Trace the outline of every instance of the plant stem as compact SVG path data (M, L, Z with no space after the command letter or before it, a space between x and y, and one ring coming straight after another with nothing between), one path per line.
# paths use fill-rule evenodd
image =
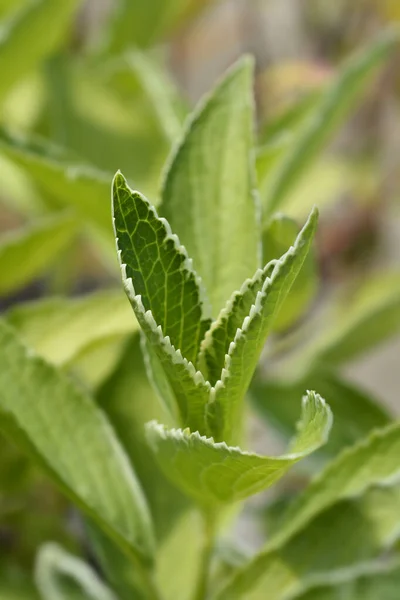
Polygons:
M139 572L144 591L146 592L146 597L150 600L162 600L161 594L154 580L154 577L152 572L146 569L141 566Z
M210 566L214 544L216 519L214 513L205 512L203 513L204 527L204 542L201 557L198 579L194 595L193 600L205 600L207 595Z

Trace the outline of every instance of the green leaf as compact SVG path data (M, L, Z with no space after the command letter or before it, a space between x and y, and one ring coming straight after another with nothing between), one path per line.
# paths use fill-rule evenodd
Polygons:
M118 600L112 591L108 589L98 576L96 572L83 561L67 552L55 543L49 543L41 547L37 557L35 571L35 580L43 600Z
M379 36L373 42L344 64L335 80L322 95L319 105L311 112L285 157L271 174L268 188L262 198L265 219L279 208L286 196L316 157L354 107L361 94L369 83L379 67L386 61L400 40L399 29L390 29Z
M204 427L204 408L207 401L209 388L201 373L195 371L194 363L197 357L201 340L210 323L205 319L200 284L185 250L164 219L160 219L155 210L141 194L131 191L122 175L116 174L113 185L114 207L114 223L118 252L122 269L124 286L139 323L159 361L161 362L177 401L182 423L197 429Z
M259 265L259 237L258 208L254 188L255 177L253 171L253 133L252 62L245 58L234 66L210 95L203 101L190 118L181 142L173 153L163 186L160 214L166 217L193 260L195 269L203 279L212 307L213 314L217 314L234 291L239 289L245 279L251 276Z
M9 294L29 283L52 267L58 255L70 244L77 232L77 223L74 217L69 214L45 218L21 229L4 234L0 238L0 295Z
M283 476L291 466L315 450L326 441L331 423L331 412L321 397L313 392L309 392L303 397L302 417L298 427L298 434L290 446L287 454L277 458L265 457L243 451L236 447L228 447L225 442L215 443L213 439L202 436L197 432L192 433L188 430L170 429L153 421L147 425L146 430L149 443L163 472L181 489L200 504L209 509L213 509L224 504L241 500L270 486Z
M62 206L72 206L86 222L93 225L103 233L111 243L112 237L110 233L109 184L112 176L87 166L72 161L63 150L39 138L19 138L3 130L0 130L0 152L24 169L45 192L61 202Z
M325 576L310 584L307 589L298 595L288 597L287 600L378 600L397 600L400 586L400 567L398 563L386 564L382 561L380 562L363 564L353 569L329 573Z
M218 600L235 600L242 597L257 598L256 592L264 589L264 581L271 577L271 568L276 576L278 563L282 578L290 579L292 571L286 563L282 565L280 559L281 552L286 548L290 548L293 541L300 533L325 512L343 502L359 497L372 487L379 485L386 487L395 484L400 473L398 457L400 450L400 423L395 423L383 429L377 430L366 440L344 451L319 475L315 478L305 491L286 511L276 534L261 552L236 574L217 596ZM381 507L382 503L377 503L378 522L383 524ZM316 529L321 538L321 527ZM393 537L393 523L390 530ZM398 508L394 510L397 518ZM275 563L277 554L279 561Z
M295 381L287 381L287 378L277 379L256 377L252 383L249 396L260 415L273 425L287 438L294 434L294 425L298 408L298 399L305 389L316 389L327 401L335 417L328 443L320 451L325 456L335 455L345 447L351 445L365 437L372 429L385 426L390 422L390 416L382 404L373 398L365 391L347 382L337 374L325 369L317 369Z
M111 21L111 25L106 35L105 45L108 52L117 54L130 47L134 46L145 48L153 46L156 42L164 37L174 28L178 26L185 17L195 14L204 8L212 0L170 0L166 3L162 0L151 0L147 2L132 2L128 0L120 0L116 5L115 11Z
M0 71L2 75L0 83L0 99L4 96L15 83L35 69L40 62L61 44L80 4L79 0L66 0L62 2L53 2L53 0L37 0L29 2L10 18L8 22L1 25L4 29L0 42Z
M206 333L202 343L199 358L199 364L204 363L203 367L206 371L208 375L208 380L214 385L220 380L223 367L225 362L225 358L229 351L231 343L234 339L237 332L243 325L257 299L257 295L262 292L266 280L271 277L277 261L273 261L268 263L263 269L258 269L252 279L247 279L238 292L234 292L224 308Z
M383 485L370 488L359 496L339 502L320 514L280 547L273 547L267 552L263 553L263 561L259 564L260 578L254 589L248 590L244 596L250 600L263 600L268 589L268 600L287 600L298 593L311 581L325 577L331 570L352 569L361 562L375 559L391 548L399 535L399 519L398 508L400 489L398 485ZM233 598L241 597L244 591L239 588L238 596L228 594L226 597Z
M182 117L181 102L177 92L161 67L146 54L138 51L131 51L126 54L126 62L138 79L144 92L154 111L158 121L160 128L168 142L173 143L180 136L182 129Z
M117 366L98 391L96 398L99 405L106 413L134 467L145 494L151 511L157 537L160 541L173 526L176 519L187 506L187 501L169 482L160 471L152 455L148 450L144 432L145 423L153 419L159 419L168 424L172 424L154 392L150 383L147 378L138 335L134 335L129 342ZM133 389L135 393L135 400L131 401ZM129 310L129 304L124 299Z
M318 285L316 270L316 264L314 252L311 248L305 260L301 269L292 286L290 293L283 304L274 324L274 330L288 329L305 311L316 294ZM278 258L285 252L286 248L293 244L298 233L298 227L295 221L283 215L277 215L270 220L262 235L263 247L263 264Z
M270 277L266 278L250 310L229 346L225 343L226 351L221 378L214 386L208 408L208 420L210 429L217 441L236 439L236 426L241 402L249 386L267 337L287 295L303 264L309 250L317 226L318 212L314 209L305 225L299 234L293 246L276 263ZM213 324L203 346L212 345L215 338L218 342L220 329L224 330L225 315L223 310L220 318ZM236 299L230 303L234 311L241 306ZM256 286L250 285L245 295L257 290Z
M50 365L22 345L10 327L3 322L0 325L0 426L8 437L24 450L46 470L55 482L127 552L139 563L151 561L153 550L152 528L145 500L128 460L103 413L97 408L92 399Z
M329 366L341 364L357 358L361 355L376 348L381 343L397 333L400 327L400 274L396 272L383 272L369 277L363 284L359 285L353 294L346 293L333 307L329 307L324 316L325 321L330 324L320 334L302 349L301 368L307 370L317 363L321 363Z
M56 365L64 366L69 364L87 350L92 349L102 342L126 337L139 328L124 295L120 291L107 290L90 294L86 296L77 298L47 298L39 301L20 304L8 311L6 320L16 329L23 340L45 359Z

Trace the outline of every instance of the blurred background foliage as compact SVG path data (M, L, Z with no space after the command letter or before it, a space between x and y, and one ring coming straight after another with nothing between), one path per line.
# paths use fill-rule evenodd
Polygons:
M400 263L399 166L400 156L399 1L393 0L104 0L0 0L0 305L6 317L38 352L65 370L96 395L126 447L149 499L160 539L177 546L189 523L181 517L188 502L157 473L158 488L154 489L155 466L146 455L141 425L160 411L142 363L135 322L120 287L110 217L110 181L118 168L157 205L165 161L181 134L186 115L220 75L238 56L249 51L256 57L255 95L257 114L256 161L264 230L264 261L279 257L292 242L311 205L319 205L322 215L315 252L307 261L281 314L250 394L254 446L277 445L294 431L300 397L306 388L316 388L331 405L336 419L329 444L312 464L297 470L272 497L259 499L249 516L269 526L285 497L295 491L324 460L377 426L385 424L398 412L400 304ZM59 494L12 446L0 440L0 597L5 600L35 598L30 577L36 548L48 538L90 555L82 521ZM177 507L175 538L168 537L176 520L164 521L165 505ZM168 573L167 557L162 568Z

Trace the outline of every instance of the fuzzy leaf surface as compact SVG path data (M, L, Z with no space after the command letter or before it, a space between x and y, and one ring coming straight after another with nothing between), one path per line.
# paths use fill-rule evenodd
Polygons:
M141 561L150 562L153 552L152 526L143 494L127 458L104 414L98 409L93 400L53 367L37 356L19 341L12 328L1 321L0 326L0 427L7 436L46 470L53 480L110 536L127 552Z
M53 266L58 255L70 244L77 232L77 222L70 214L42 219L15 231L9 232L0 236L0 295L9 294L17 290L43 274Z
M191 433L186 430L169 429L152 420L147 426L147 439L163 472L180 488L199 503L210 508L243 499L270 486L284 475L291 466L315 450L326 441L331 424L331 412L322 398L313 392L308 392L303 400L301 421L298 426L298 434L290 446L287 454L276 458L265 457L243 451L237 447L228 447L225 442L216 443L213 439L202 436L197 432Z
M274 330L281 331L289 328L306 311L317 291L318 284L316 272L316 265L315 254L311 248L295 281L276 318L274 326ZM263 265L274 259L278 259L294 242L298 233L298 226L296 221L284 215L278 214L269 221L262 234L263 250Z
M118 173L114 180L114 225L124 285L135 314L153 352L163 368L177 401L182 422L194 429L204 430L204 415L210 387L194 366L201 342L210 321L204 318L200 282L183 247L164 219L159 218L155 210L141 194L131 191L122 175Z
M258 208L254 190L253 137L252 64L247 58L236 64L207 98L200 105L189 119L182 141L174 151L164 183L160 213L165 216L193 259L195 269L203 279L212 308L212 314L216 316L233 292L239 289L245 279L252 276L260 263Z
M278 314L287 295L301 268L308 253L315 233L319 213L314 209L305 225L298 235L294 245L276 263L270 276L265 278L261 290L257 292L256 298L249 313L238 330L225 357L221 379L216 384L208 408L208 419L210 429L217 440L229 440L235 436L235 426L241 401L249 386L265 342L272 328L275 318ZM233 310L240 305L236 301L233 305ZM269 270L267 265L266 271L267 275Z

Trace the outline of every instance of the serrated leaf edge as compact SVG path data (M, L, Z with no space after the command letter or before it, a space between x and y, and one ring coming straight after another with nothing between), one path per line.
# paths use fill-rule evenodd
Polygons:
M302 414L298 424L298 430L301 430L302 424L305 420L305 413L311 409L315 412L321 410L325 410L328 416L326 425L323 433L321 437L321 443L309 448L305 451L296 453L286 453L276 457L263 456L257 453L243 450L238 446L228 446L225 441L215 442L213 437L202 435L197 431L191 433L189 429L169 428L155 420L148 422L145 426L148 440L151 446L153 445L151 439L151 431L157 432L161 438L166 439L169 437L173 437L178 440L197 440L206 445L215 449L221 449L232 454L239 454L242 456L254 457L278 462L290 460L296 460L308 455L317 447L327 439L332 423L332 414L329 407L326 402L320 395L313 392L307 392L302 399Z

